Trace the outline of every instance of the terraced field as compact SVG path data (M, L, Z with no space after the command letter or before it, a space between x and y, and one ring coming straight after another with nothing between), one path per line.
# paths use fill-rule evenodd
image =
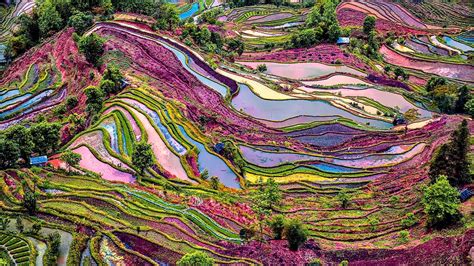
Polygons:
M472 35L458 22L443 28L439 21L429 16L422 17L405 2L381 1L340 1L333 8L341 28L353 41L341 46L324 40L303 48L288 48L294 35L309 29L305 21L311 10L300 4L237 6L243 3L227 3L223 9L220 1L198 1L191 3L172 3L174 30L159 24L164 14L151 16L124 11L106 17L102 6L93 8L94 21L82 36L77 36L73 27L65 28L47 38L8 65L0 80L0 167L0 258L15 265L182 265L187 256L199 254L220 265L343 265L346 259L350 265L467 265L474 241L472 198L460 203L458 208L462 223L453 223L442 230L430 228L431 219L426 210L425 193L431 182L432 165L443 155L453 151L462 134L472 141L470 134L474 128L467 104L459 111L458 100L471 97L474 80ZM39 149L40 141L25 138L38 125L45 125L55 121L62 128L51 149ZM33 145L8 154L20 158L11 164L6 155L17 144L6 138L12 128L27 133L14 137ZM375 16L374 35L378 45L371 55L367 53L371 39L362 29L366 14ZM97 65L92 64L84 42L99 39ZM295 251L291 249L292 225L305 236ZM46 165L31 166L26 158L48 155ZM440 103L455 105L453 113L441 113ZM209 18L206 13L218 9L216 18ZM443 102L437 98L442 93L450 93ZM473 151L471 147L465 151L471 162ZM458 189L473 189L468 183ZM467 133L458 128L464 122Z

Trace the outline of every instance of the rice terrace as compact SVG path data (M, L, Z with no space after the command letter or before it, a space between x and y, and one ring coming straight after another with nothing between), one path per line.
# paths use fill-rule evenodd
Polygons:
M0 266L19 265L412 265L474 265L474 86L474 2L465 0L34 0L0 0Z

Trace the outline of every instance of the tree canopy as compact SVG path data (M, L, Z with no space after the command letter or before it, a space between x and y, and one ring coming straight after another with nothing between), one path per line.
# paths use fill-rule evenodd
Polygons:
M435 183L425 188L421 203L424 205L424 210L428 217L428 226L435 227L444 227L460 219L460 213L458 209L460 204L459 193L456 189L450 185L446 176L442 175L437 178Z

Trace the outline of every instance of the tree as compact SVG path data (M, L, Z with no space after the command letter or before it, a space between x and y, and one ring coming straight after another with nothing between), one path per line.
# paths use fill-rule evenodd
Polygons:
M155 28L156 27L162 30L174 30L178 25L180 21L178 8L173 4L167 3L165 3L160 5L160 7L156 9L154 16L156 20Z
M177 263L178 266L193 266L197 265L202 266L210 266L214 265L214 260L205 253L201 251L195 251L195 252L184 255Z
M278 240L281 239L282 239L283 233L285 226L285 219L283 215L277 215L273 217L269 224L273 232L274 238Z
M257 214L260 232L260 236L263 236L263 223L267 216L271 214L272 209L275 204L277 205L281 202L282 195L278 185L273 178L268 178L266 184L260 182L260 186L257 190L253 192L252 197L252 207L256 214Z
M469 89L465 84L458 89L458 96L455 105L455 112L460 113L466 113L467 109L466 108L466 103L470 100L471 100L472 97Z
M432 92L435 88L439 86L446 85L447 83L446 79L437 77L432 77L427 83L425 87L426 91L428 92Z
M90 114L95 114L101 110L103 105L103 101L105 100L105 94L101 89L94 86L90 86L85 89L85 94L87 98L86 103L87 104L86 111Z
M371 31L375 30L376 18L373 16L370 15L365 17L363 24L363 32L368 36Z
M55 265L57 261L59 254L59 250L61 243L61 238L60 234L56 231L52 234L49 234L47 238L48 238L48 251L46 259L48 265Z
M120 71L118 67L112 65L108 65L106 70L105 70L102 78L103 80L107 80L113 82L114 86L112 90L108 91L104 90L105 92L110 93L116 93L120 91L122 87L122 83L124 78Z
M390 65L386 65L384 68L384 72L387 74L389 74L390 73L392 69Z
M102 79L99 86L102 91L106 93L114 93L116 89L115 83L110 80L106 79Z
M98 65L99 60L103 53L104 52L103 45L106 41L97 35L98 34L93 33L91 34L80 38L78 46L80 51L85 55L87 61L96 66Z
M5 231L6 231L8 226L10 222L9 218L5 217L5 218L0 217L0 230Z
M69 150L61 154L60 159L66 163L68 167L68 169L70 172L70 168L78 165L82 158L80 154L75 153Z
M39 154L46 154L50 152L54 152L57 148L59 144L60 138L60 134L61 124L55 123L42 122L33 125L30 129L31 134L34 145L33 151Z
M20 150L17 144L14 142L10 140L4 138L0 136L0 169L6 169L15 166L20 156Z
M37 198L36 194L30 191L27 191L24 196L23 199L23 207L28 211L29 215L35 215L38 208L37 205Z
M71 110L77 106L79 102L76 96L69 96L66 100L66 105L68 110Z
M297 251L300 246L306 242L308 233L306 229L304 228L302 223L298 220L291 220L289 221L288 221L285 227L285 233L284 233L287 240L288 241L289 249L293 251Z
M267 67L266 64L261 64L257 66L257 71L262 72L263 72L267 71Z
M29 129L22 125L17 125L10 127L5 133L5 137L10 140L17 144L20 151L20 155L26 163L27 162L29 157L30 156L33 149L34 143Z
M350 198L346 190L344 189L342 190L340 190L337 195L337 199L340 201L341 205L342 208L346 208L348 206Z
M151 147L151 145L147 143L142 141L137 143L133 146L132 158L132 162L134 166L136 166L139 170L141 175L145 174L145 170L153 165L153 153Z
M220 181L218 177L214 176L213 175L210 179L211 184L211 188L215 190L218 190L219 188Z
M82 35L88 27L89 28L93 23L93 15L89 13L85 13L83 12L77 11L70 17L69 18L68 25L74 28L76 32L80 35Z
M406 122L405 125L405 134L408 130L408 125L411 123L415 122L420 116L420 114L417 109L413 108L411 108L405 112L403 116Z
M39 222L35 222L37 223L34 223L31 229L31 233L35 235L37 235L41 229L42 228L42 224Z
M472 181L469 169L470 167L470 162L468 158L469 137L470 135L466 120L464 120L456 130L452 133L450 142L442 145L433 160L430 166L429 175L431 178L432 182L435 182L437 177L441 175L447 176L451 185L458 186L470 183Z
M469 149L469 142L470 134L467 122L466 120L463 120L459 127L454 131L451 137L451 153L452 155L454 176L450 180L452 185L457 186L467 184L471 182L470 166L470 162L468 157Z
M63 26L63 20L61 17L60 13L56 10L56 6L52 2L51 0L45 0L40 6L38 14L38 23L41 36L46 36L50 35L55 32L59 31Z
M422 203L424 206L424 210L428 217L428 226L433 227L441 228L459 220L461 216L459 210L459 206L460 202L459 197L459 192L455 188L450 185L446 176L442 175L437 178L435 183L425 188L422 197Z
M468 101L467 102L465 106L465 109L466 113L470 115L472 117L474 117L474 99L472 99Z
M17 230L21 233L23 233L24 229L24 225L22 220L20 216L19 215L16 219L16 224Z
M398 67L394 70L395 79L398 79L400 77L404 78L404 80L407 75L406 73L402 68Z

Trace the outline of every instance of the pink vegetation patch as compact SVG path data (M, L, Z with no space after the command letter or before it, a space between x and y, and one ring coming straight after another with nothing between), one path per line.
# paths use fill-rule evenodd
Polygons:
M430 33L426 32L427 31L410 28L384 19L377 18L376 23L376 30L381 33L394 32L400 35L406 35L410 34L415 35L425 35ZM352 9L342 8L337 11L337 17L339 22L341 26L362 26L365 18L368 14Z
M81 167L97 173L101 174L104 179L111 181L116 181L128 183L133 183L134 179L131 174L122 172L114 168L109 165L98 160L86 146L82 146L73 150L76 153L81 154L82 158L79 164Z
M288 49L290 50L275 51L271 53L264 52L254 53L245 53L237 60L250 61L277 61L281 63L290 62L319 62L327 64L335 64L338 59L343 65L354 67L368 73L375 73L371 68L356 57L350 54L343 52L337 45L331 44L322 44L314 47L308 48Z

